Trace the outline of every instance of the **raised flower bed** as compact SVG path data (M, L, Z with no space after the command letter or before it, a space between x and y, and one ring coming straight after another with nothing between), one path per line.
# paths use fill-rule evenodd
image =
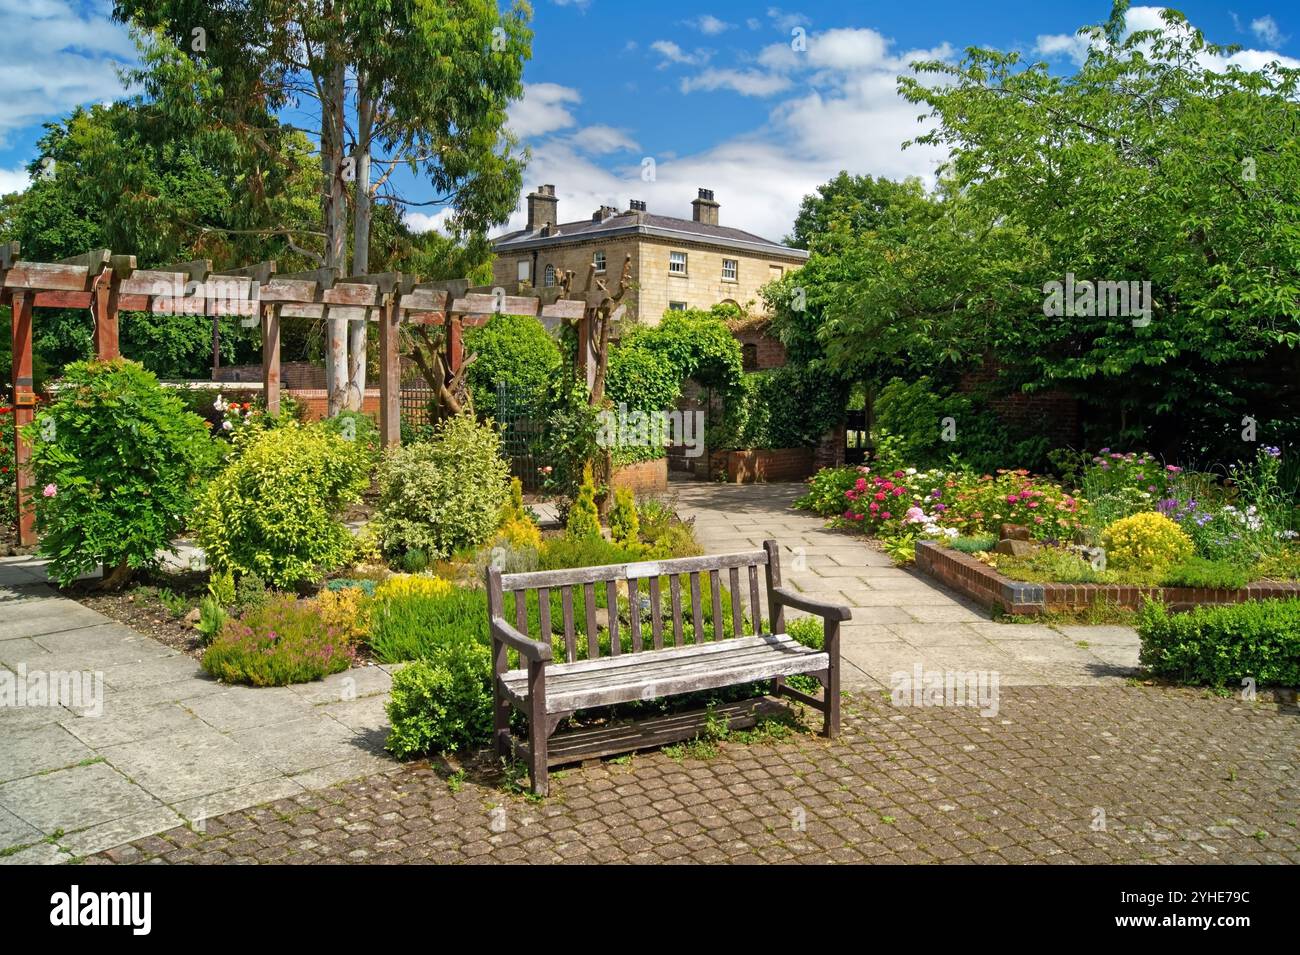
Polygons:
M1086 610L1095 604L1137 610L1144 599L1160 599L1171 609L1180 610L1202 605L1234 604L1251 600L1300 597L1300 582L1258 581L1239 588L1137 586L1124 584L1043 583L1020 581L1007 577L977 558L932 541L921 541L916 544L916 565L919 570L985 606L1013 614L1029 614Z

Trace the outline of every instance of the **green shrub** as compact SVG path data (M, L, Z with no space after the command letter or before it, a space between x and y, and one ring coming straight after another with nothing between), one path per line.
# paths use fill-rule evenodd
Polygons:
M382 662L396 662L429 657L437 648L461 639L472 639L486 646L488 642L486 593L482 590L451 588L442 593L406 593L385 595L381 586L377 591L371 614L371 633L369 643L374 656Z
M0 405L0 512L5 516L1 520L0 527L12 525L17 513L17 504L14 409L9 406Z
M670 526L665 532L658 537L646 556L655 559L668 559L700 555L705 552L693 534L693 526L679 521Z
M856 482L863 474L859 467L853 465L824 468L818 471L808 482L808 491L793 503L796 508L810 511L822 517L838 517L845 511L848 505L845 493L853 488Z
M241 614L258 609L265 605L270 596L263 578L257 572L247 572L240 575L234 586L232 599L230 605L236 614Z
M991 535L959 536L948 541L949 546L956 550L969 554L991 550L997 545L997 536Z
M824 650L824 623L820 617L810 616L804 616L786 620L786 633L799 643L817 650Z
M236 456L209 486L196 511L194 529L214 572L232 570L238 574L256 573L275 587L289 589L320 577L322 573L342 565L353 552L352 536L336 516L345 504L358 500L368 481L366 449L318 424L304 427L291 422L272 430L250 430L235 437Z
M616 407L622 403L628 410L665 411L673 409L681 393L681 378L677 377L679 370L665 355L646 346L644 337L634 336L610 350L605 393Z
M394 675L387 711L391 727L386 747L399 758L479 747L490 741L493 722L492 672L489 648L467 640L459 640L439 647L426 659L414 661Z
M601 536L599 512L595 503L595 490L590 465L584 468L582 482L579 486L576 498L568 513L566 520L566 536L578 539Z
M535 317L501 314L494 316L483 326L469 330L465 337L466 353L478 355L467 371L476 409L481 414L495 416L499 414L497 384L503 381L522 395L528 412L541 408L551 382L560 372L562 359L558 344Z
M639 540L639 519L632 491L628 487L615 488L613 504L611 508L609 521L612 539L619 544L634 548Z
M577 537L566 535L546 540L540 554L540 569L547 570L634 562L640 559L640 552L597 536Z
M196 628L200 635L204 644L210 643L222 629L226 620L226 613L222 606L213 595L205 595L200 602L200 618Z
M134 570L156 566L158 552L168 549L193 508L203 480L217 463L219 449L200 417L185 411L181 399L161 386L154 375L135 362L119 359L106 362L75 362L67 366L60 391L24 432L31 444L37 524L41 536L40 553L51 558L50 572L65 587L79 576L105 567L116 573L119 584Z
M821 371L790 365L772 371L753 372L744 376L741 386L726 399L725 408L720 424L709 429L708 446L715 449L814 447L828 432L842 422L848 388Z
M368 596L374 596L377 581L370 579L344 578L336 578L325 583L325 588L334 591L349 589L359 589Z
M1235 589L1243 587L1251 581L1250 570L1239 564L1222 560L1212 560L1198 556L1192 556L1166 570L1160 582L1167 586Z
M422 548L417 547L407 550L401 557L400 563L403 571L414 574L424 572L429 566L429 554Z
M638 503L639 534L642 541L652 545L674 525L678 520L675 508L667 502L655 497L647 497Z
M500 513L509 496L509 466L501 455L500 436L492 426L478 424L471 416L465 415L440 421L429 442L396 447L388 452L379 473L380 499L377 530L386 553L394 557L421 548L431 559L444 559L462 549L477 547L490 538L497 527Z
M276 595L261 607L235 620L227 620L218 635L204 653L200 663L206 671L224 682L250 684L256 686L276 686L307 682L347 669L354 659L354 652L338 627L327 626L313 608L288 595Z
M1300 600L1264 600L1225 606L1201 607L1184 614L1171 613L1159 602L1147 602L1139 613L1137 626L1141 644L1140 661L1154 674L1189 684L1220 686L1252 678L1260 684L1300 686Z
M1155 512L1143 512L1117 520L1106 526L1102 534L1102 542L1107 552L1108 561L1117 568L1162 569L1192 557L1194 547L1190 537L1170 518Z

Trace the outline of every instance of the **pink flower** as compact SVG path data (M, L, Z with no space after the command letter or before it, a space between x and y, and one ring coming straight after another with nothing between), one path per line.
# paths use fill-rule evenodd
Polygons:
M45 498L52 498L56 496L57 492L57 486L52 483L45 485L42 493Z
M884 501L887 496L883 491L881 492L877 492L874 496L877 501Z
M919 522L925 519L924 511L919 507L914 506L908 509L905 515L905 523L914 523Z
M891 514L887 510L880 515L883 520L887 520L891 519Z

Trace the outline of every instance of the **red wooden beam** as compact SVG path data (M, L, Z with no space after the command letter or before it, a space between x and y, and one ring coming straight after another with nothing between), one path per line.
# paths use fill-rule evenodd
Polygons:
M94 341L96 358L100 360L110 360L120 356L118 310L118 297L119 279L112 269L101 272L95 279L92 293L94 320Z
M12 297L12 348L17 506L18 544L25 547L37 544L33 493L34 479L31 466L31 445L21 437L22 428L34 419L35 396L33 379L32 324L33 294L24 290L15 290Z
M380 412L379 419L381 443L385 448L400 445L400 374L399 329L400 312L395 296L389 295L379 310L380 390Z
M266 304L262 306L262 361L264 402L269 415L278 415L280 408L280 388L281 376L280 353L280 317L278 305Z

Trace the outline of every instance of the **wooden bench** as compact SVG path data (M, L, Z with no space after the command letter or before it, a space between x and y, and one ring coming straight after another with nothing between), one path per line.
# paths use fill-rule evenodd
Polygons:
M534 793L547 794L549 766L692 737L699 731L695 721L664 717L652 735L617 735L577 747L551 746L551 737L559 723L579 710L770 680L773 695L791 697L824 713L823 734L836 736L840 719L839 625L851 617L848 608L811 600L781 586L778 544L768 539L761 550L732 554L503 575L494 567L486 572L494 676L494 745L498 756L519 756L527 762ZM821 651L803 645L784 633L786 607L822 616L826 643ZM559 591L564 662L553 660L552 598ZM821 699L788 687L784 679L795 674L810 674L823 685ZM517 739L510 730L511 710L519 710L528 720L528 740ZM761 633L760 567L769 608L770 632ZM529 591L534 591L538 633L529 635ZM625 592L629 610L626 635L618 609L620 591ZM724 575L730 598L730 619L725 619L721 589ZM743 604L747 595L753 634L745 635ZM596 587L604 589L608 611L597 608ZM506 595L512 593L514 622L506 620ZM684 639L685 614L689 613L693 639ZM703 599L710 600L711 626L706 625ZM662 606L666 580L669 607ZM608 642L602 657L602 633Z

